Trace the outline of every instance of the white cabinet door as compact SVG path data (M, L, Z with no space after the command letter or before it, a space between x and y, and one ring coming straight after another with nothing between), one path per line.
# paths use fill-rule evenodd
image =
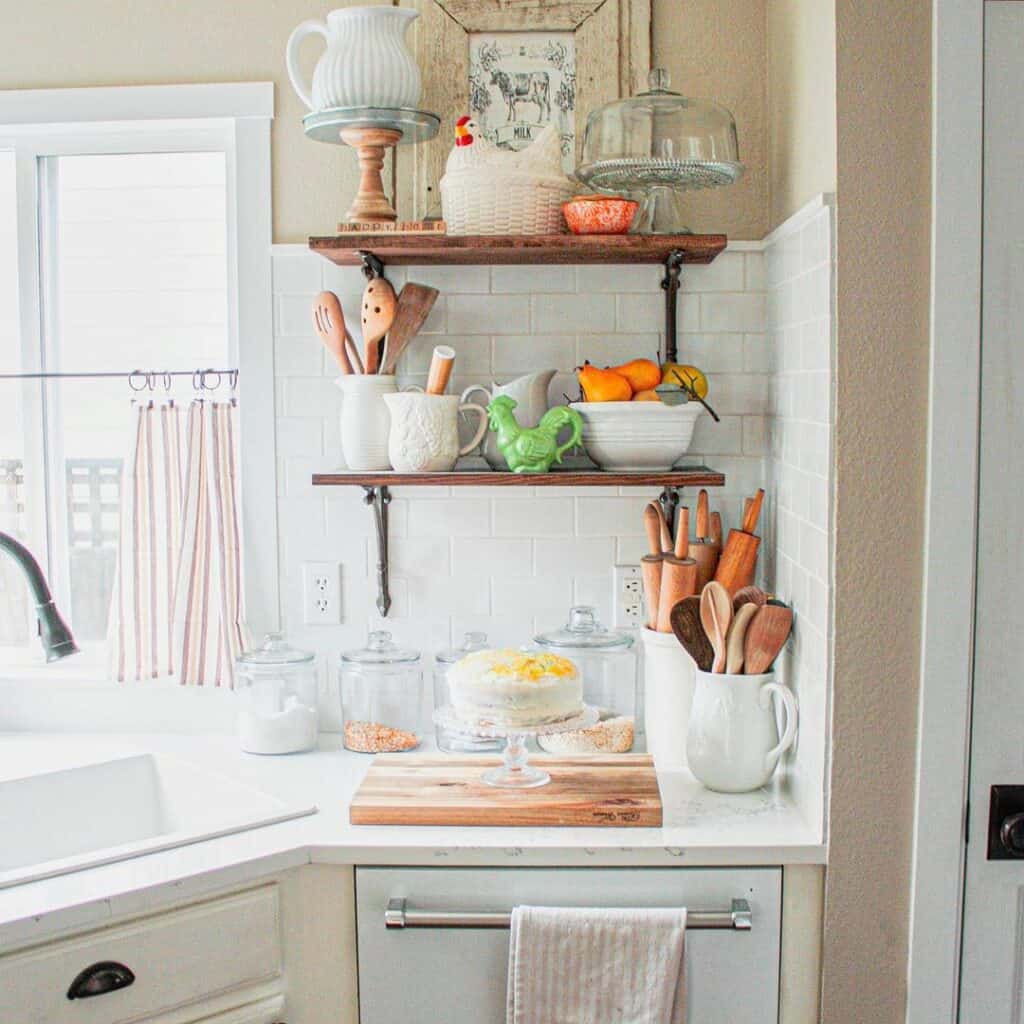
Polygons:
M361 868L356 871L360 1008L360 1024L409 1024L416 1021L450 1024L501 1024L505 1019L508 945L508 931L446 928L386 930L383 914L390 898L405 898L411 907L432 911L510 910L514 905L637 906L684 906L692 910L728 909L733 899L749 900L754 925L750 931L688 930L686 938L687 1006L689 1024L776 1024L778 1016L781 869L532 869Z
M967 859L960 1009L960 1024L1000 1024L1024 1020L1024 859L1007 855L998 836L990 851L988 826L993 785L1024 785L1024 688L1020 672L1024 656L1024 618L1019 592L1024 573L1024 523L1020 503L1024 472L1024 189L1020 183L1024 160L1024 119L1021 84L1024 79L1024 3L991 1L985 5L984 206L982 333L982 385L977 578L970 798L971 818ZM1018 819L1008 842L1024 845L1024 819ZM1024 809L1019 802L999 810L999 823ZM951 397L948 414L955 415L955 397Z

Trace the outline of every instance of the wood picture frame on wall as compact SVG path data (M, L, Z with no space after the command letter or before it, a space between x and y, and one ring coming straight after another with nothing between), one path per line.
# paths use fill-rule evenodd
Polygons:
M482 33L571 33L575 55L575 97L574 110L575 160L567 153L567 164L578 162L587 115L600 105L645 89L651 58L651 0L404 0L421 14L410 30L409 40L424 83L419 107L441 116L441 128L437 138L419 145L398 147L395 152L395 186L397 205L403 220L441 216L439 182L454 141L454 122L470 110L470 36Z

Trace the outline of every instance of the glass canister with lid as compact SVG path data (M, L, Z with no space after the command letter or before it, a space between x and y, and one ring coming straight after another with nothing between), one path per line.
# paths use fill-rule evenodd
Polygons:
M447 681L447 671L465 655L488 647L487 634L482 632L466 632L460 646L439 651L435 655L433 682L435 711L451 704ZM475 753L500 751L504 745L504 740L481 738L461 733L435 724L436 741L439 749L447 753Z
M553 753L600 752L627 752L634 746L638 710L637 683L637 663L634 638L630 632L605 628L600 622L592 606L576 606L570 609L568 622L562 628L540 634L533 639L536 646L569 658L577 664L582 675L584 702L599 709L600 721L592 728L581 732L541 737L538 742L546 750Z
M344 745L348 750L365 753L400 752L415 749L421 741L423 691L420 652L398 646L388 631L371 631L365 648L343 652L340 659L340 685L342 706Z
M281 633L270 633L259 647L242 653L236 661L237 732L242 750L259 754L284 754L310 750L316 746L318 729L315 654L292 647Z

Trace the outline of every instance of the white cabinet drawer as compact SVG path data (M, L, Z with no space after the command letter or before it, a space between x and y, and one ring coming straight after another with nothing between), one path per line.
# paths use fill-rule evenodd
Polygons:
M442 1021L446 1024L500 1024L505 1020L508 944L508 930L439 927L386 929L384 911L390 899L406 899L408 907L430 912L508 911L518 904L608 907L684 906L691 910L729 910L733 898L749 901L753 923L750 931L688 929L686 937L687 1017L690 1024L777 1024L781 917L781 869L548 869L360 868L356 870L360 1024L407 1024L411 1021Z
M281 946L277 887L272 885L97 931L0 958L0 1020L6 1024L126 1024L205 999L222 992L276 976L281 971ZM86 998L68 999L68 988L83 969L105 960L126 966L134 975L134 981L125 988Z

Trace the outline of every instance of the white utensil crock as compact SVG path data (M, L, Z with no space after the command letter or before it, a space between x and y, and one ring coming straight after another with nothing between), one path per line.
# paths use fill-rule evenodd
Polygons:
M488 426L487 412L479 405L461 402L459 397L454 395L432 395L409 392L385 394L384 399L390 412L391 423L388 441L388 453L392 468L399 472L446 472L453 469L460 455L467 454L478 446ZM479 415L480 423L471 441L461 448L459 442L458 413L471 410Z
M694 689L694 674L696 669L693 661L672 633L661 633L642 627L641 632L643 655L644 700L644 721L648 752L654 757L658 770L686 767L686 735Z
M524 428L535 428L548 409L548 388L557 370L545 370L522 376L502 385L493 383L490 389L482 385L472 385L463 392L462 401L467 401L472 393L479 392L486 396L485 405L498 395L507 395L517 402L514 414L519 425ZM491 469L508 472L507 462L497 446L497 434L489 431L484 440L482 454Z
M787 687L774 681L774 674L752 675L710 674L698 670L687 738L687 759L691 772L707 788L718 792L738 793L756 790L767 783L775 771L781 757L792 745L796 735L798 710L795 697ZM779 696L784 708L785 728L780 741L772 694Z
M405 42L405 31L419 13L408 8L385 6L338 8L327 15L326 24L313 19L302 22L293 31L286 46L286 67L294 90L305 105L313 111L344 107L416 108L421 92L420 72ZM310 88L304 79L298 64L298 51L301 41L310 34L319 34L326 40L327 48L315 67Z
M352 374L336 378L335 383L343 393L341 417L341 442L343 456L348 469L356 471L385 471L391 468L388 453L388 439L390 424L390 415L383 396L397 392L395 375L367 374Z

